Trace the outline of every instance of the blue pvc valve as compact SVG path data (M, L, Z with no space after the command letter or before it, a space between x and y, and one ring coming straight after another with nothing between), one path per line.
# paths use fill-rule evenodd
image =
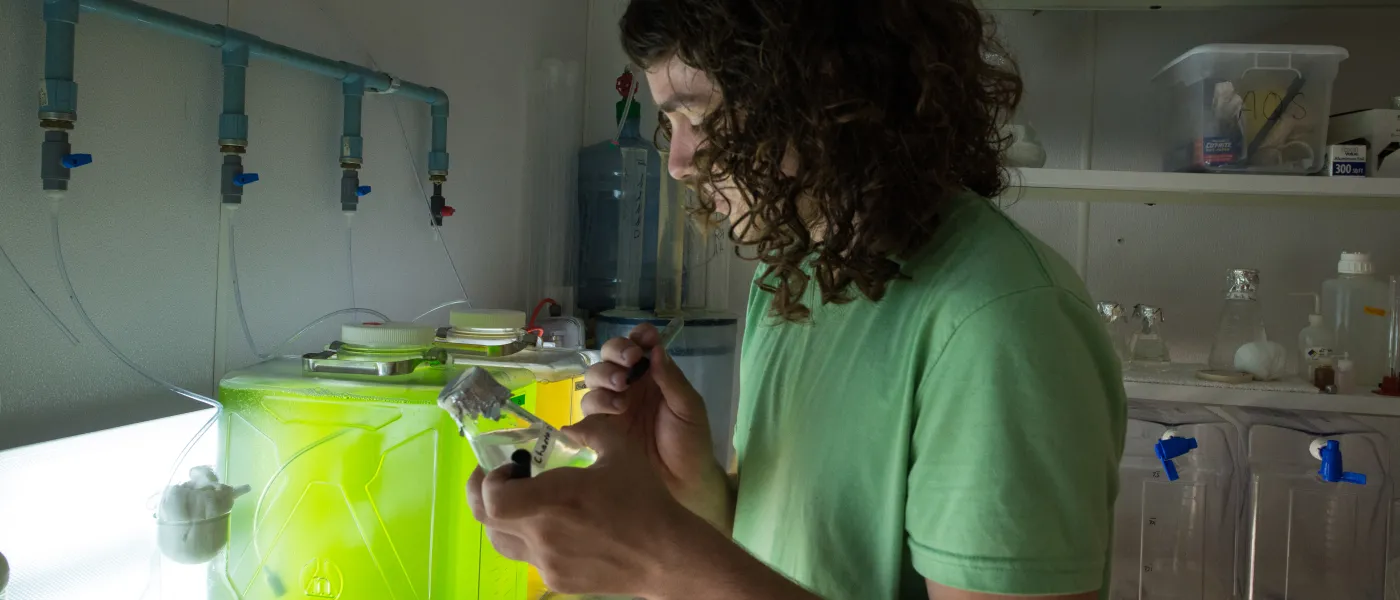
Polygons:
M362 197L366 196L370 194L372 190L371 186L365 185L356 187L356 197Z
M233 184L239 187L256 182L260 179L258 173L244 173L233 176Z
M92 154L69 154L62 157L60 162L64 168L71 169L77 168L89 164L93 161Z
M1321 458L1321 465L1318 474L1323 480L1332 483L1349 483L1359 485L1365 485L1368 477L1364 474L1344 471L1342 454L1337 440L1327 440L1325 444L1319 451Z
M1179 480L1179 474L1173 460L1188 453L1192 450L1197 448L1198 444L1195 438L1186 438L1170 437L1164 440L1157 441L1154 447L1154 451L1157 457L1162 464L1169 481Z

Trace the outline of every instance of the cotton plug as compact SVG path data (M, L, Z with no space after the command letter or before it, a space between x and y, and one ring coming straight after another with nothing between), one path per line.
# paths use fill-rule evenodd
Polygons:
M220 483L212 468L205 466L191 468L189 480L166 488L158 508L158 544L165 557L182 564L200 564L213 559L228 542L228 517L235 499L251 490L247 485L233 487Z
M1236 370L1251 374L1256 380L1267 381L1275 379L1284 374L1287 358L1287 350L1279 343L1268 341L1255 341L1243 345L1236 351L1234 359L1234 366Z

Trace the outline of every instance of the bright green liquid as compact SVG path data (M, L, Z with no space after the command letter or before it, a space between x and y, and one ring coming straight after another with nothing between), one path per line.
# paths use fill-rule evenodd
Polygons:
M446 600L512 600L526 597L526 567L497 555L464 501L466 484L477 462L451 417L435 404L442 386L457 370L423 366L411 375L389 378L303 376L299 360L278 359L229 376L221 383L220 396L225 408L219 473L226 483L251 486L253 491L236 502L230 517L230 543L211 577L211 598L249 600L323 598L339 600L441 599ZM498 378L533 406L535 384L527 373L497 373Z

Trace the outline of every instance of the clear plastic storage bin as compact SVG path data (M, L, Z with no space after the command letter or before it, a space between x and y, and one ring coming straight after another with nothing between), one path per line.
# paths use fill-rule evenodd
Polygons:
M1115 507L1114 554L1109 598L1116 600L1164 599L1183 600L1228 600L1237 597L1234 553L1237 522L1244 505L1244 479L1235 469L1240 452L1238 430L1203 407L1178 408L1136 403L1130 406L1124 452L1120 468L1120 493ZM1177 479L1172 480L1153 449L1159 441L1169 437L1193 440L1197 447L1173 459Z
M1388 522L1392 493L1388 475L1389 448L1384 436L1354 425L1354 420L1342 417L1287 423L1260 411L1251 411L1247 456L1250 473L1250 503L1246 516L1248 527L1240 558L1247 568L1246 600L1269 600L1279 598L1326 598L1330 600L1363 600L1384 598ZM1345 471L1365 475L1365 484L1326 481L1319 476L1320 461L1310 453L1312 443L1319 440L1338 441Z
M1331 46L1239 44L1209 44L1192 49L1163 68L1153 79L1154 95L1157 99L1165 171L1180 171L1293 174L1312 174L1325 167L1326 141L1333 84L1341 61L1348 57L1346 49Z

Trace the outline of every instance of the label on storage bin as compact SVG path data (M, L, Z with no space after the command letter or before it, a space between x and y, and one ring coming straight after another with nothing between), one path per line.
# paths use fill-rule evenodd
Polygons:
M1198 164L1209 167L1227 166L1238 162L1239 156L1239 150L1233 138L1222 136L1205 136L1198 143Z

